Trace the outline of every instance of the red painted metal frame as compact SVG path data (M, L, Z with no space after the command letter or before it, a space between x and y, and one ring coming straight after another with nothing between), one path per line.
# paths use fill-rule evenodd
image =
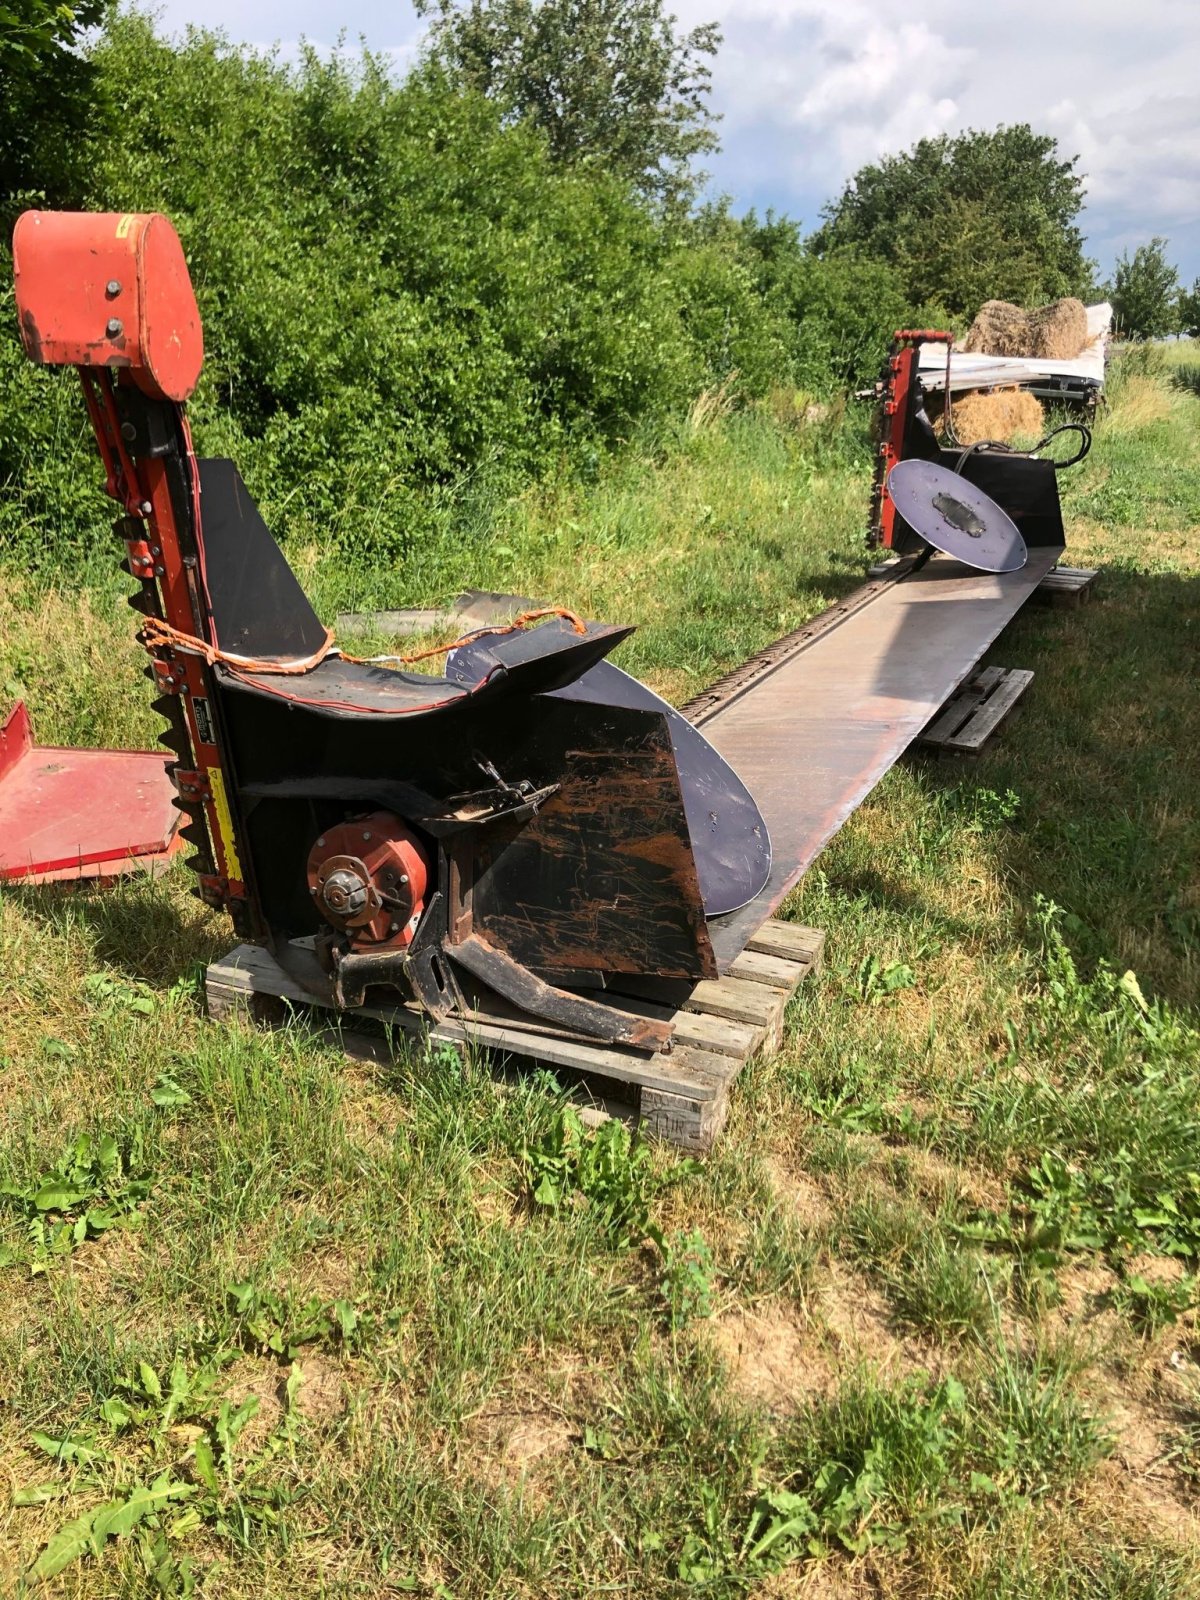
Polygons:
M160 753L36 746L26 705L19 701L0 730L0 881L42 882L86 878L112 878L134 868L152 869L169 861L182 846L176 830L180 816L173 803L175 791Z
M905 437L912 400L912 392L917 375L920 345L928 342L951 343L953 335L947 331L906 329L895 332L888 364L888 377L881 403L882 422L877 471L878 504L871 540L888 549L894 548L896 509L888 488L889 471L903 458Z
M155 608L176 631L215 643L203 564L198 472L183 402L196 383L203 354L199 316L182 249L169 219L160 215L115 215L29 212L19 218L14 234L15 284L22 337L31 359L46 364L77 364L106 479L106 492L123 506L129 569L156 598ZM212 724L216 712L210 670L201 658L164 646L148 647L159 693L179 697L191 750L175 767L182 801L203 814L218 871L199 880L203 897L217 907L247 902L246 886L218 749L196 717L194 699L206 699ZM135 462L128 450L116 390L127 383L171 409L190 487L196 554L185 554L166 459L150 454ZM97 320L98 310L113 301L112 284L119 283L126 336L111 336Z
M13 233L13 260L21 336L29 357L37 363L121 370L150 398L182 402L193 392L204 360L200 317L180 241L170 220L161 214L119 214L31 211L19 216Z

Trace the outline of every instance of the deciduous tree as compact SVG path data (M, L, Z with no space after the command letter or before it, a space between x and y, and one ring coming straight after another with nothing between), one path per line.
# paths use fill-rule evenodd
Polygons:
M720 31L711 23L681 34L659 0L414 0L419 14L431 17L429 55L455 80L499 100L514 115L532 120L543 130L559 163L600 162L657 201L680 203L694 194L698 179L692 160L716 148L715 119L708 105L712 59L720 43Z
M1065 294L1086 294L1094 265L1085 259L1078 219L1083 203L1083 178L1075 171L1077 158L1062 159L1055 140L1023 124L921 140L910 150L862 167L825 211L825 223L810 242L819 254L852 247L896 267L911 303L938 302L952 313L970 317L988 297L1035 305Z
M50 0L0 0L0 220L6 232L14 213L27 203L78 204L86 159L84 143L101 118L104 109L95 71L79 49L82 34L102 21L109 8L107 0L81 0L73 6Z
M1118 332L1127 337L1138 339L1162 337L1178 330L1180 321L1179 284L1177 270L1166 260L1167 239L1156 236L1149 243L1137 247L1132 257L1124 252L1117 262L1110 294Z

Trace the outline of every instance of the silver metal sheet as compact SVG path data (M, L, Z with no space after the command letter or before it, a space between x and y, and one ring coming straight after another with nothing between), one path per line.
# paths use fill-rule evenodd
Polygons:
M1061 555L1061 546L1031 549L1026 567L1009 574L984 574L939 554L919 571L884 587L876 598L724 706L700 721L706 738L740 775L757 801L773 841L773 865L769 881L756 898L738 912L709 921L710 934L721 970L725 970L848 818L968 674Z

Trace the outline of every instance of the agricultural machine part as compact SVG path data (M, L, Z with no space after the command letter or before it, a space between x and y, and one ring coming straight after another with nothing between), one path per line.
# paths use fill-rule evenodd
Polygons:
M891 493L892 476L897 465L914 459L938 465L978 488L1009 518L1027 549L1065 545L1055 461L1001 446L975 445L968 447L939 442L925 408L925 391L917 370L922 343L946 343L948 354L953 335L935 330L899 330L894 336L892 348L877 388L879 393L878 440L867 543L903 554L923 554L932 541L910 523ZM968 563L969 556L953 551Z
M33 883L111 879L129 871L161 869L180 849L175 791L160 755L152 753L36 746L26 706L19 701L0 729L0 881Z
M388 945L400 948L410 945L423 910L430 874L430 861L417 836L397 817L387 812L375 812L358 819L338 824L319 837L309 853L307 871L309 890L321 915L337 930L348 935L352 949Z
M553 698L580 703L617 705L658 714L666 720L675 762L680 773L683 801L706 917L710 919L732 912L754 898L766 883L771 867L771 842L757 805L741 780L691 723L667 702L609 661L601 661L571 684L554 692ZM447 658L447 676L459 682L474 683L485 666L487 638L464 641Z
M985 572L1001 573L1019 570L1028 560L1027 548L1012 520L989 496L963 476L933 462L911 459L897 463L889 475L887 489L896 510L925 543L928 551L939 550L968 567Z
M14 269L22 338L32 360L78 366L110 493L124 508L115 528L125 544L159 708L202 899L229 912L240 935L267 944L284 967L315 947L325 956L331 1000L349 1008L377 989L414 998L430 1015L475 1014L480 989L543 1026L649 1050L670 1048L670 1023L631 1017L561 986L601 990L615 973L695 979L717 975L698 863L722 905L741 903L760 890L770 865L766 830L743 786L694 730L674 728L668 708L623 677L590 676L631 630L557 614L534 629L525 617L465 640L449 677L417 675L344 656L314 613L231 461L196 459L184 406L199 373L202 340L194 296L175 234L164 217L27 213L14 230Z

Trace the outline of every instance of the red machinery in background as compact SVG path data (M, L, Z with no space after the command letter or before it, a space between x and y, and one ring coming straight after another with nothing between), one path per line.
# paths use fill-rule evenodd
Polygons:
M965 447L953 437L952 415L940 441L926 411L925 390L919 375L920 345L934 343L946 345L948 371L954 335L943 330L897 330L876 391L878 395L877 438L868 543L905 556L926 551L930 525L918 531L900 514L891 491L891 475L899 464L921 460L958 476L987 496L1011 521L1028 549L1060 547L1065 543L1056 472L1080 460L1090 446L1090 432L1078 423L1067 427L1083 436L1083 448L1070 462L1058 462L1039 453L1054 433L1027 452L986 439Z

